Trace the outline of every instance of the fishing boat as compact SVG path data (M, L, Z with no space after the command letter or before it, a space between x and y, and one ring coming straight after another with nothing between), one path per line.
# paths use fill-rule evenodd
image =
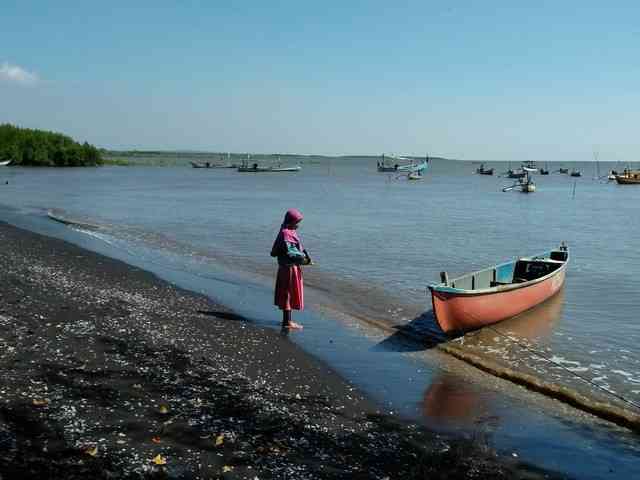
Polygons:
M7 166L13 161L11 160L8 160L0 162L0 166Z
M527 173L527 172L521 169L515 170L513 170L509 169L506 173L508 178L524 178Z
M528 175L524 176L526 177L520 179L518 187L522 193L532 193L536 191L536 186L532 178Z
M398 170L399 165L397 162L392 164L388 163L388 162L385 158L385 154L382 154L382 158L377 163L377 171L380 172L394 172ZM391 157L394 158L396 157Z
M237 168L237 165L229 164L218 164L207 162L200 163L198 162L191 161L190 164L191 164L193 168Z
M567 168L559 168L558 171L558 173L563 174L567 174L569 173L569 169Z
M494 171L494 169L492 168L486 169L484 168L484 164L481 164L479 168L476 169L476 173L478 174L485 175L493 175Z
M635 170L625 169L621 175L615 175L615 179L617 183L623 185L636 184L640 184L640 170Z
M539 174L542 175L549 175L548 165L545 162L545 168L541 167L539 169Z
M571 177L581 177L582 175L580 171L576 169L573 169L570 174Z
M253 163L249 165L247 162L243 162L237 169L238 172L245 173L277 172L298 172L302 169L300 165L292 166L287 167L287 166L262 167L257 163Z
M467 331L496 323L519 314L543 302L555 294L563 285L569 258L568 248L563 242L558 248L542 254L529 257L523 257L449 280L446 272L441 272L441 283L428 285L431 294L434 315L441 329L446 333Z
M519 178L517 182L510 186L505 187L501 190L504 192L510 191L515 189L524 193L532 193L536 191L536 187L535 183L526 171L525 176L521 178Z
M387 156L395 163L392 164L386 159L384 153L381 160L377 164L377 172L409 172L422 171L427 168L429 162L429 158L427 155L424 161L417 163L415 159L406 157ZM406 162L401 164L400 162Z
M533 161L530 161L525 164L521 166L522 170L523 170L528 173L536 173L538 172L538 168Z

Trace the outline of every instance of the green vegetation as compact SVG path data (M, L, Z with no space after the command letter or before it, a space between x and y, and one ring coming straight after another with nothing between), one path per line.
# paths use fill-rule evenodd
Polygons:
M97 148L87 143L79 144L69 137L59 133L40 130L20 128L9 124L1 124L0 129L0 161L12 160L12 165L35 166L94 166L103 164L102 156Z

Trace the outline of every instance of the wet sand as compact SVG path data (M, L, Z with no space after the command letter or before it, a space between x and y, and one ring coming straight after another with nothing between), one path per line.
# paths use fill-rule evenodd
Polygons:
M477 439L445 437L384 413L340 376L274 330L256 327L210 299L179 289L145 271L60 241L0 223L0 400L0 478L292 478L381 478L564 478L522 463L506 454L499 455Z

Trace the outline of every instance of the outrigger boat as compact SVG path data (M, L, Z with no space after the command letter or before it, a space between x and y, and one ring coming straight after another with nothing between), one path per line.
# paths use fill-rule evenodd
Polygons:
M535 183L528 173L525 172L525 176L518 179L518 182L510 186L504 187L501 191L506 192L515 189L519 190L523 193L532 193L536 191L536 187Z
M429 161L428 155L423 162L417 163L414 159L410 159L405 157L400 157L390 156L390 158L396 161L400 160L405 162L409 161L409 163L401 164L397 163L390 165L385 159L384 153L381 160L377 162L377 172L413 172L422 171L427 168Z
M558 248L542 254L529 257L523 257L450 280L446 272L441 272L441 283L428 285L432 298L434 316L441 329L446 333L467 331L496 323L519 314L543 302L558 292L564 283L569 257L568 249L564 242Z

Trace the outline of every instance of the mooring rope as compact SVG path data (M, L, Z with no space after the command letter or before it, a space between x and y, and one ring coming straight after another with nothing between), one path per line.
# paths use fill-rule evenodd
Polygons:
M539 352L514 338L506 334L501 332L493 327L487 325L487 328L499 335L503 336L534 355L539 357L548 362L564 370L570 374L580 379L598 389L640 410L640 404L638 404L633 401L594 382L590 379L579 374L569 369L560 363Z

